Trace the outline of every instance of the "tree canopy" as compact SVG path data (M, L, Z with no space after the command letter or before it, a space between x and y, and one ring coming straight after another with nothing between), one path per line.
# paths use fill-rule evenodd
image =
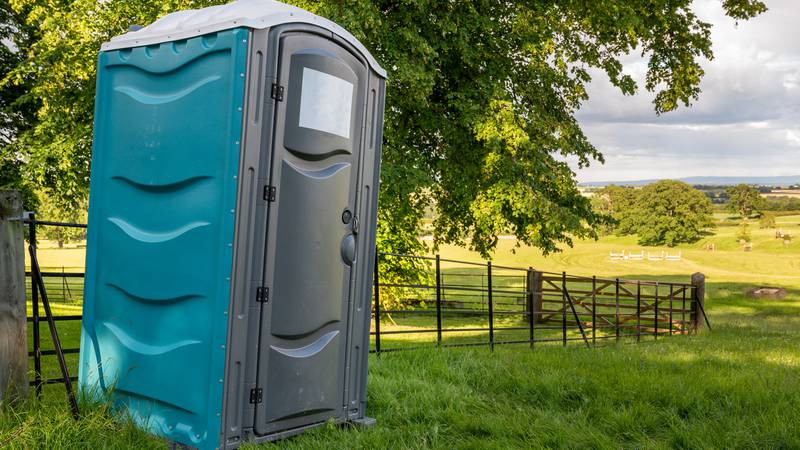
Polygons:
M18 135L33 126L39 102L28 93L34 77L29 75L20 78L17 83L0 83L0 188L14 188L22 191L26 209L33 209L36 204L35 187L24 171L25 158L15 145ZM16 68L26 57L25 49L29 49L36 38L36 29L26 23L26 10L22 9L17 11L9 7L8 1L2 1L0 11L0 74L7 74Z
M482 0L324 0L291 2L335 21L362 40L389 72L382 181L379 238L382 247L401 252L417 252L422 244L416 237L426 207L435 206L435 243L465 244L486 255L496 246L498 234L513 233L521 244L537 246L547 253L577 238L595 236L602 219L579 193L568 159L580 166L603 161L601 153L590 143L574 116L586 98L591 68L601 69L624 94L633 94L639 87L631 76L623 72L622 56L638 52L649 62L644 88L655 93L653 107L659 115L697 100L703 71L700 62L713 57L709 24L696 17L692 0L518 1ZM25 58L6 77L3 86L26 86L27 98L39 100L35 126L21 133L18 146L30 177L66 202L78 205L88 190L96 58L101 42L126 31L130 24L146 24L169 12L221 3L214 0L10 0L14 13L22 15L40 38L23 49ZM721 0L725 13L737 20L750 19L767 9L760 0Z
M682 182L668 180L664 180L646 186L641 189L637 197L637 234L641 245L666 245L671 247L681 243L695 242L701 238L705 230L713 226L713 209L710 200L701 192Z
M596 192L591 198L592 208L598 213L609 218L605 226L602 231L607 234L614 233L620 235L636 234L636 215L638 191L632 187L613 185L609 185L604 187Z
M765 208L766 204L758 189L752 186L745 184L740 184L728 188L726 192L728 196L728 208L732 213L737 214L743 219L746 219L753 215L761 212Z
M689 243L698 240L707 228L713 226L713 209L710 200L700 191L683 182L668 180L663 180L638 189L616 186L608 186L598 191L593 198L593 205L608 212L614 222L613 231L619 235L637 235L639 244L654 246L663 245L674 246L680 243Z

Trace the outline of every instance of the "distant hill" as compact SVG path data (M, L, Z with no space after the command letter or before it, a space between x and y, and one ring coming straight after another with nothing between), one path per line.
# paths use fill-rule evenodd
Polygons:
M787 186L795 184L800 184L800 174L793 176L701 176L678 178L678 180L693 185L735 185L740 183L770 186ZM610 181L590 182L580 183L579 186L586 187L600 187L609 185L640 186L649 184L658 181L658 179L647 179L645 180L619 181Z

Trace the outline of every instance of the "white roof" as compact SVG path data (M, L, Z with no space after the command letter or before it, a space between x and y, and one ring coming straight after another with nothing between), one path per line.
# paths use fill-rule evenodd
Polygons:
M303 23L316 25L331 31L351 44L365 56L372 68L385 78L386 72L359 41L343 28L331 21L294 6L285 4L274 0L237 0L232 3L195 10L186 10L168 14L142 29L130 32L114 37L108 42L102 45L101 50L107 51L153 44L194 37L218 31L241 27L263 29L286 23Z

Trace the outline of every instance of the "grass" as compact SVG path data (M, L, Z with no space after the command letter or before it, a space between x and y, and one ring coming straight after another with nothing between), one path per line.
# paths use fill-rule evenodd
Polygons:
M498 346L493 354L486 347L397 352L369 358L368 414L378 419L378 426L366 430L326 426L263 448L477 448L800 448L800 254L800 241L787 246L773 238L774 230L760 230L753 225L753 252L743 252L734 239L735 227L723 227L702 242L667 251L683 253L681 262L609 261L608 252L640 249L631 238L607 237L598 242L578 242L574 249L545 258L530 248L513 250L513 241L502 240L494 259L498 263L585 275L667 278L686 282L692 272L701 271L707 275L707 308L714 330L694 336L677 336L631 345L629 340L586 349L580 346L539 345L532 351L525 345ZM42 401L0 414L0 447L7 440L13 448L167 448L162 442L139 431L125 421L111 420L102 407L94 406L79 424L71 421L60 386L48 386ZM783 300L754 300L743 295L751 286L766 284L788 287L789 295ZM80 333L77 324L59 324L65 346L75 346ZM800 216L779 217L780 226L800 237ZM58 253L72 250L42 250L42 266L60 267ZM443 247L442 257L474 260L478 257L462 249ZM457 266L444 263L444 269L455 276ZM706 243L716 243L717 252L704 251ZM473 339L486 339L480 333L467 336ZM50 370L55 360L46 357ZM466 338L446 335L446 340Z

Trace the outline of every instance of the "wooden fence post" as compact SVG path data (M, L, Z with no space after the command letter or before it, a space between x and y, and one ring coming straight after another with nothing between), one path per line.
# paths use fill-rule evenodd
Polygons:
M690 310L691 310L690 316L690 320L693 330L698 330L703 324L704 320L702 316L705 309L705 275L699 272L691 275L691 283L694 287L694 295L692 298Z
M17 191L0 191L0 404L7 399L12 402L27 398L28 386L28 355L26 319L24 236L22 218L22 195Z

